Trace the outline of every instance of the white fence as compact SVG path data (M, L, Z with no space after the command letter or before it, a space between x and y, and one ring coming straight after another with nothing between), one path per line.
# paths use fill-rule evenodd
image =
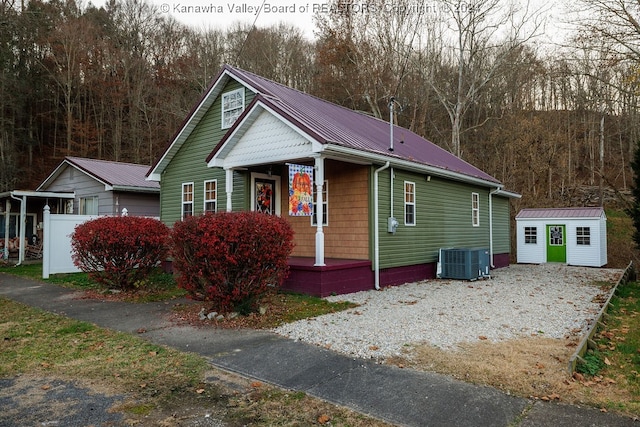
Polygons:
M43 218L43 278L49 278L50 274L79 272L80 270L74 265L71 257L72 249L70 236L73 232L76 226L89 220L99 217L95 215L51 214L49 206L45 206Z

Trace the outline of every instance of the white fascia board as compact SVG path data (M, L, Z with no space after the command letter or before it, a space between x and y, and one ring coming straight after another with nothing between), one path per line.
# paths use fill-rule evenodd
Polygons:
M44 187L48 187L62 172L65 167L76 167L69 163L69 161L65 158L51 173L46 179L44 179L36 189L36 191L40 191L40 189Z
M126 192L147 193L160 193L160 189L158 188L154 188L134 186L117 186L117 185L112 187L113 192L114 191Z
M63 192L41 191L34 191L16 190L6 192L0 194L0 197L6 197L12 195L18 197L24 196L31 197L43 197L56 198L71 199L75 198L75 192Z

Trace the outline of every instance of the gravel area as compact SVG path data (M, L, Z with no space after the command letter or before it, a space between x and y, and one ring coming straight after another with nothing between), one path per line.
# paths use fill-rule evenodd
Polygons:
M602 287L604 281L614 285L622 275L622 270L567 266L560 264L526 265L515 264L504 268L493 270L491 278L471 282L467 281L437 279L351 294L328 297L331 301L348 300L360 305L356 308L276 327L275 332L286 337L319 345L354 357L379 359L400 354L405 346L420 343L428 343L444 349L453 349L459 343L483 340L499 341L539 335L546 337L561 338L583 334L594 320L611 291Z

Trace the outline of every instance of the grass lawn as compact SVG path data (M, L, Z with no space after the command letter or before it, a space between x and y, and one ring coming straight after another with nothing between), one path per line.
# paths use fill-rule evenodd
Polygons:
M304 425L321 424L331 420L330 425L386 425L380 422L309 397L302 393L293 393L219 373L212 374L209 365L199 357L152 345L135 337L106 331L91 325L42 312L0 299L0 329L5 337L0 353L0 377L8 377L26 374L82 379L111 387L115 393L127 392L131 399L119 408L135 419L158 419L177 407L216 406L221 417L235 425ZM428 345L418 346L411 359L402 358L386 362L420 370L440 372L468 382L488 385L525 398L594 406L604 411L615 411L635 417L640 417L640 282L631 282L619 288L607 318L605 327L597 336L598 350L588 356L589 365L571 378L567 373L568 359L575 350L576 339L558 340L537 337L498 343L482 342L462 347L460 351L444 351ZM274 294L265 301L266 314L245 316L219 322L201 321L198 316L199 305L182 305L176 315L191 322L212 327L229 327L270 328L284 323L352 307L344 303L332 304L323 299L291 294ZM102 293L83 273L53 276L49 282L84 290L98 298L116 298L137 302L183 297L170 276L158 274L148 292L132 295ZM37 266L0 267L0 271L35 278L41 277ZM205 380L212 377L226 379L222 382Z
M302 392L290 392L213 369L205 359L197 355L154 344L133 335L117 332L23 305L0 297L0 379L18 378L39 384L56 380L71 381L96 392L125 396L113 410L123 413L131 425L152 426L183 426L214 416L230 426L250 425L263 426L281 425L388 426L387 424L341 407L311 397ZM270 308L264 316L243 321L247 324L266 327L348 307L340 304L330 304L323 300L298 295L278 294L269 299ZM159 274L149 292L142 297L124 296L140 302L183 296L168 275ZM55 275L46 281L107 297L82 273ZM0 267L0 271L41 280L41 265L26 265L18 267ZM47 386L38 386L41 393Z

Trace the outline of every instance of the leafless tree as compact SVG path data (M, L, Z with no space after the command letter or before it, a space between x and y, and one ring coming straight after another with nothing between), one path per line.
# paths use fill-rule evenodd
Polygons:
M428 55L437 60L432 62L431 67L424 70L424 77L434 90L449 116L451 127L451 140L449 148L456 155L461 156L461 133L465 131L464 117L487 85L513 66L513 61L519 59L518 52L541 31L543 24L543 16L540 9L530 9L528 4L523 6L503 0L480 0L472 2L457 0L442 0L438 19L429 21L435 26L431 34L437 38L428 44L427 48L434 51Z

